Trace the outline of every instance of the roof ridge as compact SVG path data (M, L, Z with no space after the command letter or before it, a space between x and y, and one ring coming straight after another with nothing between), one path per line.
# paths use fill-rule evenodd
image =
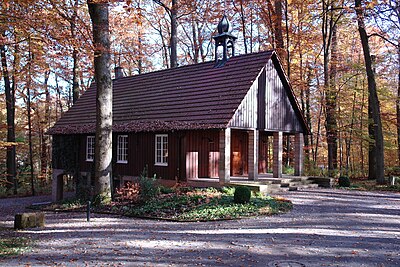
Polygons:
M163 72L181 70L185 68L194 68L200 66L198 65L202 65L211 64L209 63L215 64L214 60L210 61L208 61L197 63L179 66L175 68L168 68L151 71L144 73L128 76L121 77L117 79L113 79L114 82L117 81L129 78L137 77L141 76L141 77L149 75L154 75ZM237 55L232 57L228 59L227 63L229 63L229 60L232 59L244 58L261 54L271 54L275 51L273 50L267 50L263 51L255 52L245 54ZM95 82L91 83L95 85Z

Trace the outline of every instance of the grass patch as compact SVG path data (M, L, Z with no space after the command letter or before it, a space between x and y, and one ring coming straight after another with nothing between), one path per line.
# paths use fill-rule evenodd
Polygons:
M350 187L338 187L340 188L352 190L371 191L385 191L396 192L400 192L400 184L398 183L394 185L385 184L383 185L377 185L376 180L360 179L351 179L351 183Z
M279 198L275 198L257 193L253 193L249 203L239 204L234 203L234 189L230 188L217 189L213 188L201 189L195 189L184 187L171 192L170 190L165 190L165 193L160 192L158 196L145 201L136 202L134 201L125 201L113 202L108 205L93 207L93 212L102 212L142 218L153 218L178 221L207 221L236 219L249 217L271 215L290 211L292 208L292 203L285 199ZM75 201L69 201L50 206L52 209L61 210L85 210L86 204L77 200Z
M155 199L141 205L125 206L123 208L125 215L137 217L148 217L166 219L181 221L206 221L230 219L236 219L264 215L271 215L290 210L292 206L288 201L280 201L270 197L266 198L257 197L253 197L249 203L241 204L234 203L233 196L221 195L210 196L198 194L185 194L183 195L173 195Z
M26 251L30 248L30 242L28 239L20 237L12 237L10 238L4 238L0 239L0 257L3 258L5 257L17 255L22 253Z

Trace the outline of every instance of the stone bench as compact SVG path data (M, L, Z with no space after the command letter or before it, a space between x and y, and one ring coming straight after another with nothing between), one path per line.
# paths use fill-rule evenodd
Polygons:
M38 212L36 213L20 213L15 215L14 225L14 229L23 229L27 228L44 227L45 225L45 216L43 212Z

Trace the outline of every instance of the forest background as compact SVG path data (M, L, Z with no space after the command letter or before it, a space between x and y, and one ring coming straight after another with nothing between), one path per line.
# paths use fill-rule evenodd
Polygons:
M280 57L312 134L305 137L306 175L343 175L374 178L372 155L376 155L370 102L364 55L360 39L354 2L338 0L252 0L211 1L207 0L133 0L112 2L110 6L111 54L114 65L123 67L127 75L135 75L161 69L214 60L212 36L216 35L216 27L223 14L227 15L233 26L233 33L239 37L236 43L237 54L242 54L275 49ZM86 1L78 0L41 0L37 1L3 1L0 7L0 54L1 58L0 89L0 186L1 190L12 189L14 193L28 185L33 193L35 185L47 185L51 178L51 137L45 133L93 82L93 48L91 24ZM369 43L376 82L382 124L386 175L396 173L400 157L400 6L397 0L379 0L375 1L362 1L362 10ZM285 141L285 155L291 154L291 143L289 139ZM14 166L7 159L14 155L16 159ZM15 117L6 111L15 109ZM288 160L284 163L289 167L292 163Z

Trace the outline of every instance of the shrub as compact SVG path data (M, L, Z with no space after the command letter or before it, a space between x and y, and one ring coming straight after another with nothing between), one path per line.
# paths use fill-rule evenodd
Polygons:
M251 192L249 188L244 186L240 186L242 187L236 187L234 195L234 202L238 204L244 204L249 202L251 197Z
M111 201L111 195L108 191L101 193L94 196L92 200L93 206L98 207L109 204Z
M140 175L138 182L140 190L139 191L139 201L142 202L155 198L160 192L160 189L156 182L155 174L153 177L148 177L148 175L147 166L146 166Z
M288 166L287 165L283 166L283 168L282 173L290 175L293 175L294 173L294 168L292 166Z
M160 193L163 194L168 194L175 193L175 189L173 188L168 187L164 186L159 186Z
M142 176L141 176L138 181L139 186L140 190L139 191L139 201L143 202L154 198L159 194L160 190L161 189L157 186L156 181L154 177L150 178Z
M233 187L222 187L221 190L222 193L227 195L229 196L233 196L235 191L235 188Z
M349 177L345 176L340 176L338 182L339 186L342 187L350 187L350 181Z
M134 183L128 182L122 187L117 189L116 191L116 195L115 197L117 201L122 201L137 202L139 198L140 187L139 183Z

